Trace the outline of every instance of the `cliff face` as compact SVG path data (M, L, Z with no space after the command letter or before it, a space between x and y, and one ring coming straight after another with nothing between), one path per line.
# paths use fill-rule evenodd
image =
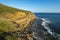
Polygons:
M26 29L26 28L30 26L30 23L34 21L36 17L35 16L32 12L19 9L14 8L7 6L6 6L2 4L0 4L0 37L1 39L0 40L21 40L20 38L15 38L17 37L14 35L19 35L17 34L21 32L22 33L24 34L22 35L27 35L23 33ZM25 38L25 39L22 37L24 39L24 40L28 38ZM17 31L18 31L19 32L17 32ZM20 35L21 35L22 34L20 34ZM4 35L5 35L5 36L4 37ZM12 37L11 38L11 36L12 36ZM13 36L13 39L12 38Z
M21 10L10 7L0 4L0 10L1 8L0 13L0 20L2 20L9 21L13 23L15 22L15 24L21 24L19 26L23 27L23 28L28 26L28 25L31 21L35 19L35 15L31 12L29 11Z

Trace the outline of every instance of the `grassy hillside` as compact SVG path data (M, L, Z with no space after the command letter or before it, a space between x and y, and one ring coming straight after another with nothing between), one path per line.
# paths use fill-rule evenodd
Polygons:
M16 14L18 12L22 12L28 14L26 13L30 13L32 12L20 9L14 8L9 6L3 5L5 4L0 4L0 16L3 17L1 16L6 17L11 17L8 15Z
M28 11L15 8L1 4L0 5L0 40L27 40L26 36L28 35L20 32L24 32L26 28L30 26L30 24L35 18L35 16L32 12ZM24 35L21 39L20 35Z
M14 13L19 11L22 12L30 12L28 11L27 11L20 9L15 8L11 7L1 4L0 5L0 14L5 13L3 12L7 12Z
M2 20L0 20L0 40L15 40L17 39L13 36L14 35L10 33L13 32L15 29L14 25L10 22Z

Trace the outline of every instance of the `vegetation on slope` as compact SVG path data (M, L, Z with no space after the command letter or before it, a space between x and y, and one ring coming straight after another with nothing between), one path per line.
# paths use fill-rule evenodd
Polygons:
M8 12L12 13L19 12L19 11L22 12L30 12L28 11L27 11L20 9L15 8L3 5L4 4L0 4L0 14Z
M12 23L8 21L0 20L0 30L7 32L10 32L8 31L12 32L16 29L13 24L14 23Z
M22 14L26 13L27 14L32 12L28 11L27 11L20 9L15 8L8 6L1 4L0 5L0 16L7 17L9 17L9 15L15 14L19 13L17 12L22 12ZM15 16L16 15L14 15L14 16Z
M16 38L10 33L13 32L15 29L14 25L10 22L2 20L0 20L0 40L15 40Z
M23 40L27 40L26 36L28 35L23 33L25 30L26 27L31 26L29 25L35 19L35 15L32 12L29 11L21 10L21 9L13 8L13 7L6 6L6 5L0 4L0 40L22 40L23 39ZM23 36L21 39L20 35L25 35L25 37ZM23 32L22 31L23 31ZM22 33L21 32L22 32Z

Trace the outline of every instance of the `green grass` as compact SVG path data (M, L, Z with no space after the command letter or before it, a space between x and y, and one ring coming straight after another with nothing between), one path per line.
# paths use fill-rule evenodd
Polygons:
M15 8L8 6L1 4L0 5L0 14L8 12L12 13L16 13L17 11L24 12L29 12L31 11L27 11L20 9Z
M0 40L13 40L17 39L13 36L14 35L9 32L13 32L15 29L14 25L10 22L2 20L0 20ZM8 36L8 34L9 34L9 35Z
M28 13L32 13L30 11L19 9L13 7L7 6L3 4L0 4L0 17L6 18L9 17L7 18L11 17L8 15L12 14L16 14L18 12L25 12L27 14Z
M3 32L14 31L16 29L14 25L10 22L8 21L0 20L0 30L5 31Z

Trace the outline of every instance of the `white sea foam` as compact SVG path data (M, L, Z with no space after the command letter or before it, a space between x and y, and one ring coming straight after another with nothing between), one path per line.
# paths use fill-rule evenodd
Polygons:
M41 25L47 30L47 32L51 34L52 36L53 32L52 34L50 27L49 29L48 25L50 23L52 22L47 19L41 18L42 22L43 21Z

